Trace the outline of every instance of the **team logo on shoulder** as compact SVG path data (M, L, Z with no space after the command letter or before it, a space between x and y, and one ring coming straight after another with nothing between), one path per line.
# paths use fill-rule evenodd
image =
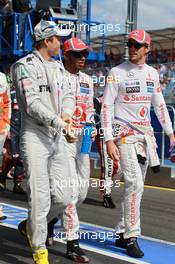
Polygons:
M27 57L26 62L28 62L32 61L32 57Z
M22 68L21 71L21 77L22 79L25 78L29 77L29 75L26 69L24 68Z

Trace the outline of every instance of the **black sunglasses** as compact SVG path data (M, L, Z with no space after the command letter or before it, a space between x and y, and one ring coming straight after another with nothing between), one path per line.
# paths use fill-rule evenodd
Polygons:
M134 46L134 48L138 50L139 49L143 47L147 47L147 45L145 44L141 44L137 42L133 42L129 41L127 43L128 48L132 48L130 47Z
M71 51L70 54L75 58L79 58L83 57L87 58L89 56L89 52L87 51L77 52Z

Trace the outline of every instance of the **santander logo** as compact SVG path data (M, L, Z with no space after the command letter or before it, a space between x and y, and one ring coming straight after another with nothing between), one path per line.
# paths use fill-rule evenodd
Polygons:
M131 96L125 95L123 98L124 101L128 101L129 103L129 101L134 102L134 101L138 102L141 101L142 102L151 101L151 96L146 96L142 95L142 96L133 95Z
M130 101L130 99L128 95L125 95L124 97L124 101Z

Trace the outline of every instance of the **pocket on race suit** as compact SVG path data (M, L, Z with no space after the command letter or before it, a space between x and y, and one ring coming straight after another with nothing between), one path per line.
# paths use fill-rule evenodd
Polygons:
M135 143L135 148L138 160L138 162L144 165L147 158L146 153L146 144L143 142L138 141L138 142Z

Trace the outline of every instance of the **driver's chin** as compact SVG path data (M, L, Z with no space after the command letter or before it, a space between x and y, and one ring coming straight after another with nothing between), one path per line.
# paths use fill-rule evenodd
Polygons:
M138 56L134 55L130 55L130 61L134 63L135 62L138 60Z
M77 63L77 67L80 71L81 70L84 68L85 64L83 63L79 63L78 65Z

